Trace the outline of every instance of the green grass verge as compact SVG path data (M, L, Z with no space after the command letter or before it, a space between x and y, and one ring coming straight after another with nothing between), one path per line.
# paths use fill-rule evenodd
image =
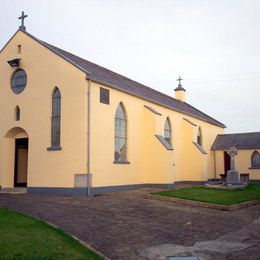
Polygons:
M250 184L246 189L242 190L233 190L235 191L227 190L220 190L212 189L201 187L188 188L176 190L170 190L153 193L152 194L178 198L196 201L206 202L208 203L226 205L231 205L240 203L253 200L260 199L260 184Z
M6 209L0 208L0 259L14 259L39 260L72 259L77 259L100 260L102 258L81 244L63 231L53 227L41 221L17 212Z

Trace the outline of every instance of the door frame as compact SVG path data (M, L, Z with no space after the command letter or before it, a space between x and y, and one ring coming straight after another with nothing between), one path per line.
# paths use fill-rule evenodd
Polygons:
M19 183L17 182L18 172L18 148L27 149L28 152L28 147L29 139L27 138L18 138L16 139L15 140L15 155L14 172L14 187L27 187L27 182L23 183ZM27 179L28 177L28 168L27 170ZM28 164L28 157L27 159L27 166Z

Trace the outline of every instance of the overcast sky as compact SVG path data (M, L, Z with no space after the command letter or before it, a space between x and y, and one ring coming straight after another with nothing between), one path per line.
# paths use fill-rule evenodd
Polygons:
M174 89L177 85L176 79L180 76L184 78L183 85L186 90L186 101L211 116L227 125L226 133L260 131L260 0L254 0L83 0L47 0L43 1L27 0L1 0L0 17L0 48L5 44L18 28L20 22L17 18L23 9L28 15L25 22L28 32L41 39L144 84L169 95L174 95Z

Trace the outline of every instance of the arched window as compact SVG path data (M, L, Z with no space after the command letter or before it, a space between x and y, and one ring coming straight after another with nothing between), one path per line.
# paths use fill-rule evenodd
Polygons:
M254 168L260 168L260 153L258 151L254 151L252 154L251 159L251 166Z
M199 127L197 133L197 142L201 147L202 145L202 134L201 127Z
M127 121L125 109L122 103L120 103L117 108L115 116L115 140L114 161L117 162L126 162L127 160Z
M20 121L20 110L19 106L16 106L15 111L15 119L16 121Z
M56 87L54 90L52 98L52 109L51 128L51 146L54 147L60 147L60 137L61 119L61 95L59 89Z
M171 126L169 117L167 117L165 121L164 128L164 137L167 142L171 145Z

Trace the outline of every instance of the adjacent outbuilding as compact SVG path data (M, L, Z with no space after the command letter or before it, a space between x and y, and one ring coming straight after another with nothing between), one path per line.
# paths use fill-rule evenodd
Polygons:
M226 173L230 168L230 157L227 152L230 147L234 147L238 150L238 154L236 157L236 169L241 173L249 173L251 180L260 180L260 132L253 132L249 133L224 134L217 135L216 139L213 144L211 149L214 153L215 172L218 179L221 174Z

